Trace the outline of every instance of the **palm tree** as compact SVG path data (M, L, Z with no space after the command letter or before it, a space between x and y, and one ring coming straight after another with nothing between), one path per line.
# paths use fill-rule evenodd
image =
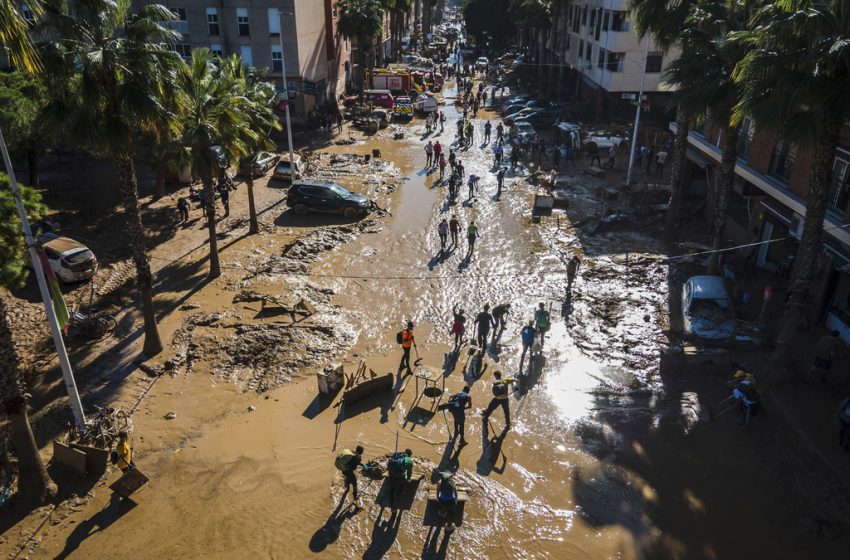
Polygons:
M31 40L31 23L27 19L24 10L28 12L31 18L38 18L44 13L41 3L37 0L0 0L0 44L4 45L11 62L17 69L29 74L35 74L41 70L41 66L37 52Z
M162 349L153 303L153 277L147 252L139 203L135 156L137 139L165 118L163 99L167 94L174 66L180 58L166 47L180 36L165 25L175 17L170 10L160 5L143 6L137 15L132 15L130 0L78 0L72 4L64 3L49 7L45 22L58 39L55 48L67 52L67 61L77 71L70 85L67 112L69 134L97 154L110 158L116 166L129 243L136 270L136 283L141 295L145 335L143 351L148 357L159 353Z
M379 37L382 31L384 10L380 0L339 0L339 15L338 28L340 33L348 39L356 39L362 70L360 86L362 87L366 69L373 67L375 58L374 53L374 40Z
M19 491L21 495L44 500L55 495L56 487L48 474L34 438L28 417L28 397L26 383L12 335L13 330L7 300L9 289L23 285L28 273L25 263L28 258L15 205L6 175L0 175L0 273L0 397L3 411L9 420L11 438L19 464ZM41 214L44 209L37 191L18 184L22 200L28 215L33 216ZM5 453L0 458L0 465L8 458Z
M701 0L692 5L682 29L680 42L683 53L669 67L663 79L675 89L674 98L678 104L689 107L695 112L699 108L697 119L705 118L706 112L710 113L712 122L720 128L722 153L720 183L713 219L713 253L709 260L708 274L719 274L721 253L728 214L728 205L734 182L738 140L741 123L731 117L739 99L739 88L734 78L734 70L747 53L742 43L734 39L736 32L746 30L750 22L755 3L749 0Z
M401 50L401 42L403 38L406 18L413 6L415 0L383 0L385 9L389 10L391 15L391 21L390 25L393 50L393 59L397 61Z
M689 16L692 0L629 0L629 7L636 32L640 40L649 34L654 43L665 52L670 50L678 41L685 19ZM695 115L693 108L681 103L676 103L676 131L672 154L671 177L671 196L669 201L664 233L666 241L673 241L678 230L679 216L685 179L684 175L688 132L691 123Z
M183 122L182 143L191 148L191 166L193 175L199 177L203 183L210 251L210 262L209 279L221 276L217 244L214 183L219 174L219 161L212 149L217 146L223 151L223 157L236 161L247 152L244 140L244 130L250 126L248 115L243 109L245 101L240 92L238 79L218 66L218 58L213 56L207 48L192 50L192 58L190 62L179 67L175 82L179 91Z
M276 149L276 145L270 138L269 133L273 130L280 130L281 126L272 106L277 94L272 84L259 78L267 73L265 69L248 71L238 58L234 56L221 62L222 71L235 80L243 101L243 109L249 120L249 125L241 129L245 150L239 161L240 174L245 178L249 209L249 234L259 234L259 228L253 189L253 172L259 153L264 150Z
M771 358L774 363L788 363L791 345L806 313L811 307L818 260L822 250L823 227L832 181L833 166L841 129L850 119L850 0L815 1L811 0L789 0L766 5L756 13L753 30L739 35L748 53L736 70L736 78L743 88L743 96L734 116L740 121L749 112L760 128L772 131L787 141L813 151L804 225L791 278L790 295L782 319L776 348Z

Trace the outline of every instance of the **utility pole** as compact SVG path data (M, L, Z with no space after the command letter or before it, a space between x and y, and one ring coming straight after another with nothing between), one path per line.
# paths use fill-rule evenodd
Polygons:
M0 147L12 192L23 228L26 243L37 281L40 293L51 330L70 404L77 426L81 431L85 429L86 424L83 409L72 370L53 305L36 243L29 224L18 187L8 150L1 129L0 132Z
M282 81L286 97L285 104L285 115L286 127L289 151L290 165L290 182L295 182L295 161L291 127L290 110L290 99L287 81L285 59L285 53L283 45L283 29L284 29L282 16L294 16L294 12L288 12L278 11L280 22L279 42L281 53Z
M630 147L630 153L626 184L627 188L631 186L631 179L637 146L638 134L642 100L645 86L646 72L646 66L651 39L651 35L647 35L647 42L644 55L642 75L640 89L636 105L636 113L632 139Z

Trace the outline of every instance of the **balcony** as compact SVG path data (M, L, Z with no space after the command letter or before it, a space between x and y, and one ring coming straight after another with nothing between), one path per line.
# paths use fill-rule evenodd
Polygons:
M189 35L189 28L188 21L184 20L179 20L175 21L168 22L168 26L172 29L180 33L185 36Z

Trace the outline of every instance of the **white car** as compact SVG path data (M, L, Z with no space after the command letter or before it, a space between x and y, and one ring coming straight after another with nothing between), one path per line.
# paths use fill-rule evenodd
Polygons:
M628 144L628 139L619 136L607 135L603 133L592 133L584 138L583 143L585 144L592 142L596 144L599 149L606 149L612 147L618 148L623 144Z
M683 286L681 299L684 331L686 336L703 340L721 342L732 338L736 327L732 302L725 284L724 278L719 276L694 276L687 280Z
M39 242L44 249L51 268L58 278L66 283L82 281L92 278L96 273L98 266L97 260L92 251L80 243L67 237L61 237L49 231L39 236Z
M489 64L489 60L485 57L479 57L477 60L475 65L477 69L482 70L486 69L486 68Z
M510 134L520 139L528 138L530 140L534 138L537 134L537 133L534 127L531 123L524 121L517 121L511 129Z
M273 168L280 159L280 155L275 153L265 152L260 152L254 165L253 174L254 178L262 176L266 174L268 170Z
M302 178L302 162L300 154L294 154L294 165L290 165L290 161L289 154L283 154L276 166L273 175L274 179L291 182Z

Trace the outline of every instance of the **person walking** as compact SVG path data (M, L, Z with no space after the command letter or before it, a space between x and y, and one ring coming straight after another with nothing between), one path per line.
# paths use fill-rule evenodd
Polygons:
M460 224L456 216L454 214L449 221L449 227L451 236L451 240L452 246L458 246L458 237L460 229Z
M439 115L440 129L440 133L443 133L446 120L446 119L445 115L443 111L440 111Z
M189 219L189 212L190 206L188 200L184 197L179 197L177 203L177 207L180 217L182 223L186 223Z
M518 164L520 153L519 146L516 146L512 149L510 157L511 165L511 169L512 173L515 173L516 168Z
M136 467L133 461L133 454L132 447L128 440L128 433L125 431L120 431L118 435L118 441L116 445L116 449L113 453L113 458L112 462L124 473Z
M443 154L443 150L442 146L439 141L436 141L433 146L432 149L435 164Z
M457 160L456 166L456 170L458 174L459 179L463 179L465 175L465 168L463 164L462 160Z
M646 155L647 161L646 172L650 174L653 164L655 164L656 146L652 145L649 149Z
M476 316L477 344L483 353L486 349L487 341L491 327L494 326L494 320L489 310L489 304L485 304L484 309Z
M472 400L470 394L470 387L465 385L461 391L453 395L448 399L447 407L450 411L453 417L453 433L450 440L459 440L461 446L466 445L465 434L466 409L467 410L472 408Z
M336 121L338 133L341 133L343 129L343 117L341 113L337 113L336 117Z
M469 195L468 197L469 201L475 197L475 192L477 185L478 181L478 177L472 173L468 179L468 191Z
M668 153L662 148L656 156L656 176L662 176L668 155Z
M501 167L498 171L496 175L497 183L497 188L496 199L499 200L500 198L503 186L506 169L506 167Z
M843 449L845 453L850 449L850 395L840 403L835 415L835 416L839 426L839 444Z
M588 155L590 159L590 166L594 166L594 162L596 163L596 167L601 168L602 166L598 146L594 142L590 142L588 146Z
M533 320L529 320L528 324L523 327L520 332L523 350L522 351L519 368L520 370L520 374L522 374L522 367L524 362L524 358L526 354L532 347L535 339L536 333Z
M567 267L567 290L568 296L571 292L572 286L576 277L579 268L581 263L581 259L577 255L573 255L568 262Z
M439 159L439 180L443 180L445 173L446 164L446 160L444 156L444 154L440 154Z
M553 148L552 154L553 168L560 170L561 151L560 146L556 145Z
M441 248L441 252L445 251L448 235L448 222L444 217L438 225L438 233L440 241Z
M347 448L340 451L335 458L335 465L337 469L341 471L345 484L345 494L351 487L353 490L353 498L356 502L359 498L358 487L358 483L356 475L356 470L362 463L362 455L365 449L358 444L353 452Z
M550 314L545 308L545 304L541 301L538 308L535 312L534 318L535 320L535 329L540 335L540 343L542 348L544 342L545 333L550 329Z
M389 501L391 509L396 509L398 506L406 488L407 484L411 480L413 468L412 450L408 448L401 452L396 452L387 459L387 468L389 487Z
M226 187L222 186L219 190L220 199L225 210L225 217L229 216L229 191Z
M565 167L571 164L574 170L576 168L576 164L575 159L576 150L571 144L565 148L559 148L558 151L560 155L562 149L564 151Z
M505 329L507 315L510 311L511 305L510 303L502 303L504 304L499 304L494 307L492 312L493 320L493 325L497 335Z
M487 121L484 126L484 140L485 144L490 142L492 126L490 122L491 121Z
M478 228L473 219L467 228L468 249L467 258L471 257L473 253L476 240L479 237Z
M494 166L497 166L501 165L501 162L503 150L501 143L496 143L493 148L494 158Z
M497 140L501 140L503 139L504 129L502 122L499 122L496 128L497 138Z
M453 172L454 170L456 165L457 159L454 149L450 149L448 160L449 165L451 168Z
M813 364L806 378L806 383L810 383L816 371L820 372L820 380L822 383L826 381L826 376L829 372L838 346L840 333L834 330L830 333L822 336L818 341L815 348L815 355Z
M454 342L455 348L459 348L462 343L465 330L466 315L463 309L459 309L458 304L455 304L452 309L453 319L451 331L454 336Z
M504 429L508 430L511 428L509 399L510 385L516 381L511 378L502 378L501 372L497 370L494 374L495 381L493 382L492 389L493 397L483 414L483 421L486 423L491 415L497 408L501 406L504 412L505 420L506 424Z
M608 148L608 159L606 162L605 167L609 169L613 169L615 164L616 153L616 149L613 145Z
M425 146L424 150L426 155L426 168L430 169L433 163L434 147L430 139Z
M414 325L412 321L407 322L407 328L401 331L400 343L402 347L403 353L399 367L399 374L403 369L407 369L408 373L412 373L412 369L410 366L410 356L411 348L416 346L413 329Z

